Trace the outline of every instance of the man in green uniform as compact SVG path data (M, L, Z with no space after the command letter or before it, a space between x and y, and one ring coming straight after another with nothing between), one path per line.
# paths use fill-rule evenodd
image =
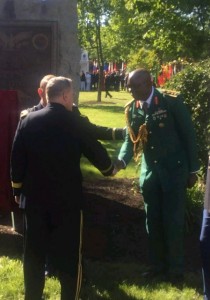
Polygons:
M153 86L150 73L144 69L137 69L129 74L128 80L128 84L134 99L127 105L126 110L127 132L125 140L120 150L118 158L116 162L118 170L125 168L133 156L137 157L142 153L140 181L140 188L144 198L146 217L146 227L148 235L149 245L149 250L152 266L150 271L146 274L149 278L157 276L162 279L168 279L172 282L178 282L183 279L184 265L183 257L184 223L186 191L187 187L190 188L196 183L197 179L196 173L199 168L197 156L195 135L190 115L180 95L169 95L161 92Z

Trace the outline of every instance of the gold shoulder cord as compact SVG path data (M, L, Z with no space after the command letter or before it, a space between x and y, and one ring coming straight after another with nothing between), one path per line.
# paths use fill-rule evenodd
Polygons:
M147 141L147 138L148 132L146 127L146 123L142 124L139 128L137 136L136 137L129 121L128 113L129 111L130 106L127 106L125 109L125 113L126 123L130 137L130 138L134 145L133 148L134 154L134 158L137 162L140 157L142 152L143 146Z

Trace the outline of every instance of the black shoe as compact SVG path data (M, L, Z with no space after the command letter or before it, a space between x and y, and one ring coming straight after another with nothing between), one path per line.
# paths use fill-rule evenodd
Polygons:
M166 279L166 274L162 271L158 271L150 270L152 271L148 271L141 274L141 277L146 280L152 280L161 281L165 281Z
M174 285L182 285L184 282L184 275L182 274L169 274L168 279L167 281Z

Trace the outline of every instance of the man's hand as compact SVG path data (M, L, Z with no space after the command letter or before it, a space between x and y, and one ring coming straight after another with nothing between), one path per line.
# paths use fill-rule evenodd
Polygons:
M187 186L188 188L192 188L194 186L198 179L198 177L196 173L191 173L188 178Z
M125 169L125 162L124 164L123 160L116 159L114 162L115 167L118 173L121 169Z
M118 159L117 159L113 162L114 168L111 176L113 176L117 174L120 170L125 168L125 165L123 161Z

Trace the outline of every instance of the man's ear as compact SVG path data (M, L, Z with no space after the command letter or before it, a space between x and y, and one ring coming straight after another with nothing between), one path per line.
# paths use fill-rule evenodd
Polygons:
M38 95L40 96L41 99L43 96L43 92L44 92L42 88L39 87L37 91L38 91Z

